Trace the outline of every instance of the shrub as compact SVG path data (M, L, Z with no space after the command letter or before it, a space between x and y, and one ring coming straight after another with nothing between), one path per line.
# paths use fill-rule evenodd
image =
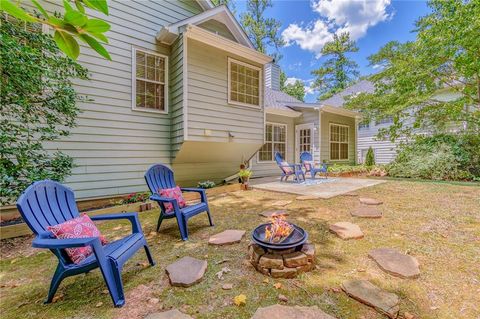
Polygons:
M129 204L139 202L145 202L148 198L149 200L149 193L144 192L142 193L132 193L126 196L121 200L120 204Z
M368 168L364 165L354 165L338 164L328 165L328 173L339 174L344 173L361 174L366 173L368 172Z
M215 187L217 185L212 181L208 180L206 181L202 181L197 183L197 186L198 188L207 189Z
M2 13L0 16L0 57L2 73L0 88L0 205L13 203L23 190L35 180L50 179L61 181L70 174L73 164L72 158L61 152L52 152L44 149L44 144L68 136L71 128L75 127L77 115L80 111L75 102L85 99L75 93L72 79L87 79L87 70L76 62L65 56L58 48L51 36L26 28L24 23L7 21Z
M241 169L238 174L239 178L243 179L247 179L251 177L253 173L251 170L245 169Z
M374 166L375 164L375 159L374 152L372 148L373 147L369 147L369 148L366 155L365 161L365 165L368 166Z
M439 135L424 137L419 137L414 141L410 143L401 145L396 158L387 168L388 174L395 177L417 178L439 180L477 180L480 176L480 136L472 134L439 134Z

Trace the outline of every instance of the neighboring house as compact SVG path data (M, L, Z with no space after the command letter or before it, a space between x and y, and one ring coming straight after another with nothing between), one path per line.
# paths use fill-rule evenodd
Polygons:
M379 122L372 123L363 121L358 124L357 153L357 162L362 164L365 160L366 154L369 148L372 147L375 157L376 163L380 164L384 164L388 163L394 159L396 155L396 144L387 139L382 140L377 138L377 135L380 128L387 128L393 123L392 118L388 118ZM327 99L320 103L334 107L343 107L345 102L344 98L350 96L361 93L374 93L374 87L373 83L367 80L361 80L342 91Z
M76 166L71 176L66 179L66 184L74 189L79 198L105 197L147 190L143 175L149 166L155 163L163 163L173 167L177 182L182 185L191 185L206 179L219 181L237 172L241 162L250 159L264 143L264 85L263 66L273 60L268 56L256 51L237 21L225 6L213 7L210 1L203 0L161 1L113 1L109 2L109 16L97 15L111 24L111 29L108 33L109 43L106 47L112 57L112 61L105 60L88 47L82 46L79 62L90 70L91 81L75 81L75 89L79 94L88 96L92 101L78 103L81 110L76 126L68 138L47 144L46 148L52 151L60 150L73 157ZM62 11L61 3L49 2L50 10Z
M393 122L393 118L389 117L376 122L362 122L358 123L357 154L357 162L362 163L365 161L366 153L371 146L374 152L375 160L377 164L386 164L394 160L397 154L397 145L406 139L402 137L393 142L386 138L382 139L377 137L379 130L383 128L388 128ZM345 102L345 98L349 96L354 96L360 93L374 93L374 84L367 80L361 80L347 88L341 92L321 102L321 104L333 107L343 107ZM455 99L458 95L447 89L439 90L434 99L446 101ZM458 131L459 125L453 125L447 130L452 131ZM409 118L406 123L413 122L413 118ZM416 132L419 133L429 133L424 130Z
M312 153L315 160L320 162L350 164L355 164L357 124L360 118L359 113L347 110L340 107L334 107L317 103L304 103L280 91L280 68L276 65L271 63L265 66L265 111L266 115L265 126L265 144L251 160L251 167L256 177L279 175L279 169L274 160L274 155L278 150L289 163L299 163L299 156L304 150Z

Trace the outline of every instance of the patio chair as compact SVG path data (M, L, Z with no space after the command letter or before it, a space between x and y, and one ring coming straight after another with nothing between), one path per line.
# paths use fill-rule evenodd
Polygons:
M90 220L109 220L128 219L132 226L132 234L102 246L101 242L99 237L60 239L55 239L53 233L47 230L48 226L54 226L79 216L73 191L69 188L57 182L48 180L34 182L24 191L17 201L17 207L22 217L35 235L32 247L49 249L58 259L58 264L52 279L46 303L52 302L54 296L62 280L68 277L87 272L99 267L115 307L122 307L125 303L121 271L124 263L140 249L144 248L150 265L154 266L154 262L145 239L136 213L128 213L92 216ZM93 253L78 264L73 263L65 252L66 248L86 247L91 246Z
M305 180L305 176L300 164L290 164L284 160L279 152L275 152L275 160L282 172L281 179L281 181L287 181L290 176L294 176L296 182L301 182L300 177L301 176L304 182Z
M326 163L320 164L321 166L320 167L316 167L317 162L316 164L313 160L313 157L311 153L307 152L302 152L300 156L300 160L305 169L305 173L310 173L312 179L315 179L316 174L319 173L323 173L325 174L325 178L328 178L327 165Z
M156 230L158 231L164 219L176 218L182 239L183 240L188 240L188 229L187 224L189 219L194 216L203 212L206 212L208 216L210 226L214 226L210 213L205 189L197 188L181 188L182 192L196 192L200 194L201 202L193 205L189 205L183 208L180 208L176 199L165 197L161 197L159 194L161 189L167 189L176 187L173 171L165 165L159 164L155 164L149 168L145 174L145 180L152 194L150 198L158 203L160 207L160 213ZM173 211L168 212L164 203L171 203L173 206Z

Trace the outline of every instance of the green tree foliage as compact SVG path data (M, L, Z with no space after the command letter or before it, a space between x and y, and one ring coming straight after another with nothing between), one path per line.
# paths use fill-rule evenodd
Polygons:
M417 35L415 41L403 43L390 42L369 58L371 65L381 65L384 69L369 78L375 85L375 92L370 94L364 93L350 99L346 107L362 110L366 118L379 119L391 116L394 121L393 125L379 132L379 136L389 136L391 140L410 135L417 129L428 130L435 134L443 132L452 123L463 123L467 131L474 134L479 134L480 124L480 7L478 0L467 1L457 0L432 0L428 3L431 13L419 19L416 24ZM454 92L458 99L440 98L438 93L445 90Z
M281 69L280 74L280 90L285 93L289 95L294 97L303 102L306 94L304 84L301 80L296 80L294 84L289 83L289 84L285 83L287 82L287 76Z
M60 152L48 152L43 148L44 143L69 135L69 129L75 126L75 120L79 111L75 103L81 98L74 91L71 78L87 79L87 70L71 59L62 54L51 36L36 32L32 32L25 28L25 23L12 23L0 15L1 44L0 49L1 70L0 107L0 205L14 202L18 196L32 181L48 178L61 181L71 170L73 164L71 158Z
M418 136L410 143L400 145L396 159L386 167L390 176L399 177L441 180L480 180L480 136L476 134L439 134L434 136Z
M233 0L211 0L211 1L214 6L218 6L225 5L228 7L231 12L235 14L236 10L235 4Z
M286 86L287 76L283 70L281 70L280 73L280 90L283 91L285 87Z
M286 85L282 91L295 98L303 102L305 97L305 91L304 84L301 80L297 80L292 84L290 83Z
M85 43L102 56L111 61L111 56L100 42L109 43L105 33L110 30L110 24L100 19L93 18L89 18L86 12L86 8L109 15L107 0L63 0L64 13L59 13L49 14L45 8L36 0L29 0L38 10L35 15L28 12L21 7L21 1L5 0L0 0L0 12L4 12L18 19L32 23L40 23L48 26L54 29L54 39L60 49L68 56L73 59L77 59L80 52L79 40Z
M357 80L359 75L357 63L348 58L347 54L357 52L358 48L355 41L351 40L349 33L343 33L339 35L335 34L333 40L325 44L321 51L322 56L328 57L321 67L311 72L316 78L312 85L312 87L318 90L320 94L318 98L319 101L328 98L337 93L343 90Z
M285 42L279 34L279 30L281 26L281 22L273 18L265 18L265 13L266 9L273 6L272 1L270 0L247 0L246 12L241 15L241 23L256 50L267 55L267 49L271 47L275 48L275 52L271 54L278 63L281 57L278 52L279 48L284 46Z
M365 161L365 165L368 166L374 166L375 164L375 159L374 152L372 148L373 147L369 147L369 148L366 154Z

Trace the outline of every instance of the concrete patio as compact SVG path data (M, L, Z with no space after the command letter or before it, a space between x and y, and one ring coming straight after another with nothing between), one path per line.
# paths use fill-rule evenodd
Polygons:
M317 197L319 198L326 199L345 194L353 191L383 183L386 181L363 178L348 178L340 177L318 178L314 180L307 178L305 182L298 183L291 181L285 182L281 182L279 177L267 177L265 178L252 179L250 183L253 188L271 191Z

